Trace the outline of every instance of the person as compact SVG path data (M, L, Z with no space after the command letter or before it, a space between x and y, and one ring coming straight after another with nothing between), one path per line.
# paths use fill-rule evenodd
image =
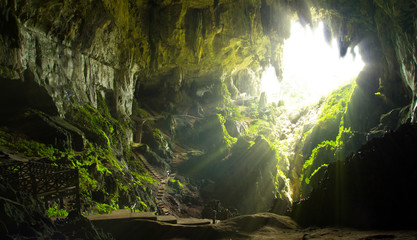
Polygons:
M214 210L212 212L212 223L215 224L216 222L216 218L217 212L218 211Z

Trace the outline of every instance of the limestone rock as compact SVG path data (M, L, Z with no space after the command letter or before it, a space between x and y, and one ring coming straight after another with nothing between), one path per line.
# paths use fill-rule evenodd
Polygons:
M416 228L415 217L417 210L414 200L417 194L409 188L416 182L416 163L414 159L414 148L417 137L416 125L402 125L396 132L386 134L381 138L374 138L346 160L333 163L329 165L319 186L306 199L294 204L292 214L299 224L304 226L313 225L319 226L334 225L371 228Z

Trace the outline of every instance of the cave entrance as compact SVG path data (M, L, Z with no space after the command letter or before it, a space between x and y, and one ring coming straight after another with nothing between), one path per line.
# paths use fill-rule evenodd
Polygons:
M323 23L321 22L313 29L308 26L304 28L299 22L293 21L291 28L291 36L284 42L283 49L282 69L283 71L282 79L277 79L274 67L270 66L263 72L261 82L261 91L265 92L269 102L284 102L287 108L295 110L308 105L316 103L320 98L329 94L334 90L347 83L354 80L365 65L360 54L358 47L347 50L347 54L341 58L337 39L332 39L326 40Z
M278 150L279 157L278 166L285 176L281 175L281 179L288 178L286 183L279 186L282 190L280 194L290 201L299 197L301 181L297 176L301 176L304 168L304 164L312 152L304 151L304 134L309 132L327 113L322 111L330 109L337 111L344 111L344 108L338 105L345 97L349 98L352 91L348 90L339 91L339 94L333 95L334 91L339 89L353 89L353 87L345 86L354 81L365 65L360 54L359 48L348 49L345 55L341 57L337 39L326 38L323 23L318 23L315 28L304 27L298 22L293 21L289 38L284 41L281 66L282 76L278 79L274 67L270 66L262 73L261 82L261 92L266 92L267 100L273 106L277 106L278 117L274 118L273 125L274 141ZM340 94L348 94L350 95L341 97ZM341 119L333 120L339 123ZM330 101L328 97L335 97ZM328 124L323 121L319 124ZM336 131L340 130L337 125ZM332 114L340 115L334 112Z

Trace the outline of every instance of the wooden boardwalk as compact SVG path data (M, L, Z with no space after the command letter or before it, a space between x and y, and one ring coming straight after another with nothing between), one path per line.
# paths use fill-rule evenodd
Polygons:
M133 220L147 220L156 221L173 224L186 225L202 225L211 224L212 220L208 219L186 218L178 218L174 216L170 215L164 215L158 216L151 212L133 212L129 209L124 209L120 210L115 210L110 214L88 215L85 216L86 218L95 223L105 222Z
M74 206L72 206L75 210L80 211L79 175L78 173L78 169L73 169L61 167L35 161L28 161L24 162L20 161L10 161L0 165L0 174L14 189L29 193L37 197L46 203L51 200L58 199L62 208L64 197L74 196L75 198Z
M135 152L134 153L138 159L142 162L144 166L148 171L159 183L156 199L157 206L159 210L162 214L167 215L169 214L169 211L164 207L163 200L165 192L165 185L169 178L169 175L165 177L158 173L142 154Z

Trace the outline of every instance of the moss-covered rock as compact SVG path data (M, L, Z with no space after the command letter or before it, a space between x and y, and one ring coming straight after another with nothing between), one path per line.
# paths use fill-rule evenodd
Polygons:
M416 181L416 163L413 158L415 152L414 147L416 139L416 125L403 125L395 132L386 134L381 138L376 138L370 141L345 160L329 164L320 184L314 189L309 197L293 206L292 216L303 226L312 225L318 226L335 225L370 228L415 228L416 223L413 219L417 210L413 200L416 194L409 189Z

